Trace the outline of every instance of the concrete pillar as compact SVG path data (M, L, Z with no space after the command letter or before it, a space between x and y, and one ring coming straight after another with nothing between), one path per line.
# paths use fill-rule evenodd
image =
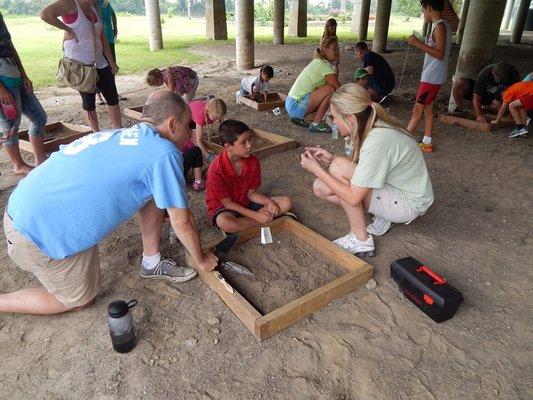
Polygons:
M148 26L149 45L150 51L155 51L163 49L163 43L161 25L159 4L159 0L145 0L145 7Z
M373 43L372 50L375 52L385 52L386 50L391 9L392 0L378 0L376 15L376 19L375 26Z
M471 0L464 0L463 3L461 11L460 21L457 32L456 37L456 44L460 45L462 40L466 23L468 12L470 1Z
M521 0L517 14L515 23L510 43L516 44L521 42L521 40L527 16L531 2L531 0Z
M360 18L359 22L358 39L359 41L363 41L367 40L368 32L368 26L371 3L371 0L362 0L361 5Z
M507 2L505 10L502 24L501 29L505 30L509 29L511 18L515 2L515 0L507 0Z
M454 77L475 79L480 70L492 61L499 34L499 29L502 19L505 6L505 0L470 0L470 4L460 49ZM451 94L449 109L455 109L453 94Z
M217 40L227 40L227 30L226 15L225 0L206 0L205 6L206 24L206 34L207 38Z
M359 28L360 20L361 6L362 0L354 0L353 3L352 18L350 26L350 31L354 32L358 32Z
M238 70L246 70L251 69L255 66L254 59L254 0L236 0L235 3L236 39L236 65Z
M284 28L285 6L285 0L274 0L274 13L273 36L273 45L284 45Z
M290 36L307 37L307 0L290 0L289 33Z

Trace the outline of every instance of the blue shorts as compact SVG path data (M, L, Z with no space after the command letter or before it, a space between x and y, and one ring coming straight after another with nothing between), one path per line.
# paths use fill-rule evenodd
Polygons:
M291 97L287 97L285 104L285 108L291 119L292 118L297 118L302 119L305 117L307 110L310 98L310 94L309 93L305 95L299 100L297 100Z

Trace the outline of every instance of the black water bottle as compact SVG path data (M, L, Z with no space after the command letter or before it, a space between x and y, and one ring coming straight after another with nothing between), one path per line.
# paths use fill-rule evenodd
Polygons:
M132 300L126 303L124 300L118 300L109 304L108 309L108 319L110 334L114 350L120 353L125 353L131 351L136 345L137 341L133 326L133 318L130 309L138 304L137 300Z

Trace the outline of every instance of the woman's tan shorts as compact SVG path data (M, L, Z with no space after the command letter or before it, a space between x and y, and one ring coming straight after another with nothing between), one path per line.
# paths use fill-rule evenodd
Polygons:
M386 185L382 188L376 189L372 189L371 199L368 212L372 214L386 219L392 222L408 224L419 216L418 212L412 209L412 208L401 194L401 193L389 185Z

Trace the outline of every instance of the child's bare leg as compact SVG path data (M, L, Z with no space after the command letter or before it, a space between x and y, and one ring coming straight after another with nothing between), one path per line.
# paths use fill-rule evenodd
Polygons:
M316 114L313 122L320 123L325 114L328 109L330 102L330 97L335 91L333 87L327 84L311 92L309 102L306 114L310 114L316 111Z
M289 211L292 207L292 200L287 196L274 196L270 198L278 205L278 206L280 210L278 214L279 215L281 215Z
M14 174L23 174L28 173L34 168L27 164L22 158L18 144L13 145L4 145L4 148L14 167Z
M87 123L93 132L99 132L99 127L98 118L97 114L95 110L89 111L84 110L83 112Z
M233 233L240 232L246 229L259 225L259 224L256 220L246 217L236 217L233 213L229 212L223 212L217 216L216 220L216 224L219 228L225 232L229 233Z
M416 133L419 124L423 114L424 109L424 105L419 103L415 103L415 104L412 111L412 116L410 121L407 127L407 130L412 133Z
M118 104L113 106L109 105L108 106L108 114L112 124L112 127L115 129L122 128L121 115L120 111L120 107Z
M31 136L29 137L31 145L35 158L35 166L37 166L43 163L47 159L46 154L44 148L44 137L42 136Z
M424 136L432 137L432 132L434 121L434 113L433 106L434 102L430 104L425 106L424 109Z
M517 126L518 125L525 125L525 124L527 117L527 113L523 107L522 108L522 104L520 100L514 100L513 102L509 103L509 110Z

